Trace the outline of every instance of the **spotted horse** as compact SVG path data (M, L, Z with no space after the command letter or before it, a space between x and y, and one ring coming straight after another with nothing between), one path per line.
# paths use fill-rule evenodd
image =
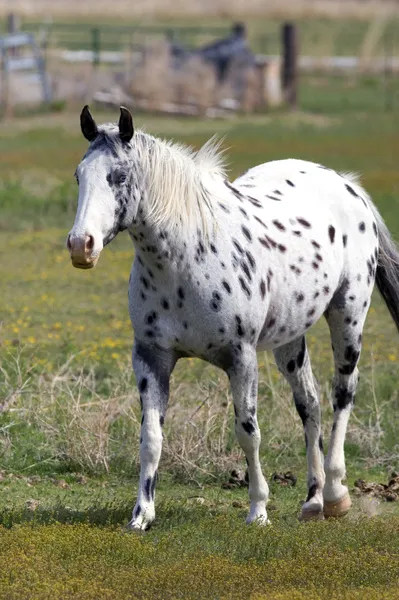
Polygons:
M344 515L352 505L347 488L342 481L345 475L344 439L358 381L357 366L361 350L362 332L375 280L395 322L399 327L399 252L374 204L353 175L341 174L315 163L294 159L274 161L251 168L232 183L227 179L217 142L212 139L196 152L182 145L165 141L134 129L132 115L121 106L119 123L97 126L86 105L81 114L81 129L90 146L76 170L79 193L76 219L66 241L74 267L88 269L95 266L103 248L122 230L128 231L136 250L129 285L129 311L135 334L133 364L142 406L140 457L141 468L138 497L129 526L133 530L147 529L155 518L154 497L171 373L178 359L195 356L223 369L229 377L234 405L236 434L248 465L250 509L247 522L268 523L266 507L269 491L259 460L260 433L256 416L258 377L256 350L272 350L278 367L292 388L295 405L304 426L308 471L308 494L301 511L301 519ZM324 460L320 420L320 403L305 340L306 331L324 314L330 329L335 366L333 385L334 416L328 452Z

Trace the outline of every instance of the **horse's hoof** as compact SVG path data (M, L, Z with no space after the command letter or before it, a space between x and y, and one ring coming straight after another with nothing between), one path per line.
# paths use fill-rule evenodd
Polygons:
M131 521L126 525L125 529L125 533L139 533L141 534L147 531L151 528L151 522L149 523L142 521L141 522L137 521Z
M348 493L338 501L332 502L324 501L324 514L325 518L337 518L345 516L349 511L351 507L352 503Z
M272 524L265 514L259 514L261 515L253 516L249 515L246 520L246 524L255 524L259 526L264 526Z
M304 508L306 509L302 509L301 513L299 516L299 521L304 522L309 521L324 520L324 517L323 510L319 508Z

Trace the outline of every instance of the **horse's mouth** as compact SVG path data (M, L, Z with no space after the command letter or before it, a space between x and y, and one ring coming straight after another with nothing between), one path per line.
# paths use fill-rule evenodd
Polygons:
M84 269L89 269L94 268L97 262L97 259L94 260L89 262L83 262L73 261L72 259L72 264L75 268Z

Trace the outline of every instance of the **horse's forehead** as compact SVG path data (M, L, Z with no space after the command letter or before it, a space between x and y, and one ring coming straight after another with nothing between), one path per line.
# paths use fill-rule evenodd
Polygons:
M115 157L105 144L104 147L92 147L87 151L79 165L80 169L89 170L109 170L117 162Z

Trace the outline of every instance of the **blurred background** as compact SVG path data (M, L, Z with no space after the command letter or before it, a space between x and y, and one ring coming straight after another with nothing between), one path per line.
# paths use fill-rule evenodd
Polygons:
M223 0L174 2L167 0L149 0L145 2L74 0L0 0L2 65L1 82L1 111L7 116L23 110L33 110L44 102L50 108L59 110L92 101L101 106L125 104L140 110L170 114L199 115L211 118L227 118L236 112L253 113L284 107L327 113L342 110L395 110L399 102L399 3L386 1L316 0L227 1Z

